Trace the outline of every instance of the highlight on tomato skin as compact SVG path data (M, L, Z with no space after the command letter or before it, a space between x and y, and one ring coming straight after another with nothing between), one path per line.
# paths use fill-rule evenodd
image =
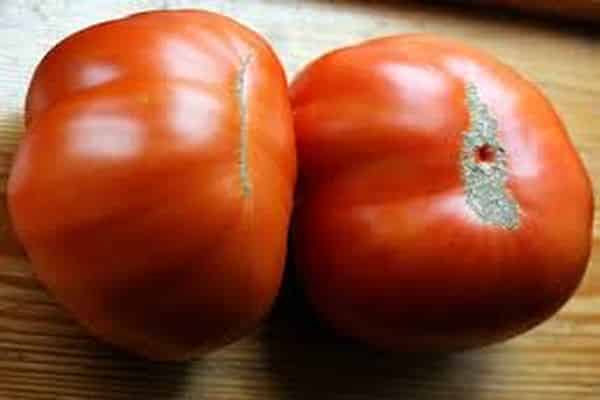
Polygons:
M307 295L318 314L338 332L380 348L402 351L453 351L486 345L519 335L550 317L572 296L584 274L590 253L593 215L593 200L590 180L555 109L535 85L492 56L458 42L427 34L414 34L378 39L333 51L310 63L290 86L300 174L294 225L294 254Z
M55 296L93 334L120 347L149 358L162 360L181 359L220 347L251 331L269 310L281 283L296 172L296 160L292 118L283 68L269 45L256 33L226 17L204 11L159 11L144 13L92 26L66 38L46 55L31 80L26 107L27 132L17 154L8 185L8 203L15 230L28 255L37 276Z

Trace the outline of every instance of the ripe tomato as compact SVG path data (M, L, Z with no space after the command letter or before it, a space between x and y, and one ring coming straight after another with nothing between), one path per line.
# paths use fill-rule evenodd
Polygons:
M282 67L270 47L257 34L227 18L207 12L180 11L144 13L94 26L71 36L52 49L38 67L31 83L26 106L27 134L19 150L9 183L9 205L15 228L40 279L75 316L95 334L115 344L151 358L162 359L180 358L230 342L252 328L267 312L280 286L296 171L294 141L286 81Z
M408 35L381 39L332 52L309 65L292 85L291 94L297 140L300 177L294 237L300 273L315 309L340 332L383 348L406 350L454 350L482 345L517 335L549 317L571 296L584 272L590 252L593 205L590 181L558 116L538 88L490 56L458 43L427 35Z

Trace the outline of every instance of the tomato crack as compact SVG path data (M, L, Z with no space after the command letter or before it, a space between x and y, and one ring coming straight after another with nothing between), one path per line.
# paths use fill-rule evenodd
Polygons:
M480 99L477 88L474 84L469 83L466 87L466 100L470 121L469 129L464 135L462 147L462 176L466 194L466 201L469 207L479 218L482 222L503 227L510 230L518 228L520 222L518 204L507 188L508 172L508 161L506 152L498 137L498 125L487 105Z
M243 197L248 197L252 191L252 184L250 176L248 155L249 151L248 124L248 101L247 74L249 66L254 58L251 54L242 58L240 67L238 72L236 88L235 92L239 103L240 123L240 149L239 162L241 187Z

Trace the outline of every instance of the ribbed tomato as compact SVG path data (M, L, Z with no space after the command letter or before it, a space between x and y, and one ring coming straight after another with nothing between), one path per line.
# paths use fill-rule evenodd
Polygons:
M299 270L314 308L340 332L384 348L404 350L452 350L482 345L517 335L551 316L572 294L583 276L590 252L593 204L590 182L560 120L550 103L533 84L490 56L459 43L427 35L408 35L380 39L332 52L312 63L300 74L291 89L300 171L295 240Z
M294 140L286 80L281 65L269 46L257 34L227 18L207 12L181 11L145 13L93 26L71 36L52 49L37 68L29 90L26 113L27 131L11 174L8 190L10 211L18 234L40 279L75 316L96 335L139 354L158 359L180 358L230 342L255 326L267 312L280 286L296 170Z

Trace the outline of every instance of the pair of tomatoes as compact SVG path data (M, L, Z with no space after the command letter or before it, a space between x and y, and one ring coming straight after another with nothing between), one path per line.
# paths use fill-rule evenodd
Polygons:
M20 148L9 181L9 206L15 229L39 277L61 303L94 334L122 347L154 359L173 359L221 346L250 331L268 311L280 287L291 215L294 208L293 239L299 272L315 309L340 332L385 348L443 350L478 346L518 334L551 315L569 298L583 275L589 255L593 204L589 180L553 108L534 86L491 57L456 43L425 35L409 35L377 40L330 53L308 66L288 91L285 74L274 52L259 35L227 18L205 12L149 12L97 25L69 37L49 52L35 71L26 103L27 134Z

